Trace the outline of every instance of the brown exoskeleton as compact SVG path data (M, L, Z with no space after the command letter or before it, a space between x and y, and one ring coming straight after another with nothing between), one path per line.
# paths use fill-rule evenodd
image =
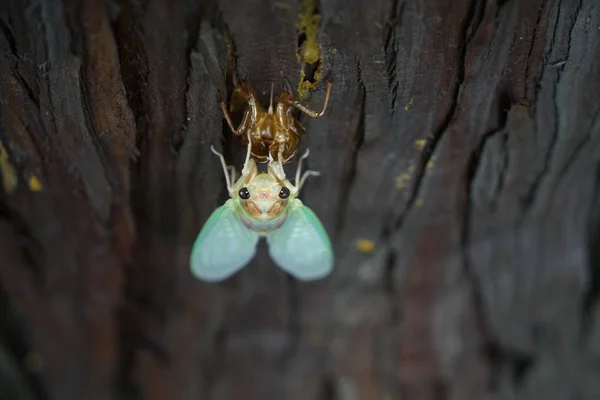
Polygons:
M248 106L244 112L242 120L239 126L235 128L225 102L220 100L220 105L227 123L234 134L241 137L245 147L251 146L247 154L242 174L248 174L247 167L250 156L258 162L267 162L271 165L277 163L278 167L274 169L277 173L279 179L285 179L283 164L289 162L295 155L300 143L300 137L306 133L305 129L298 120L293 117L292 112L294 107L312 118L319 118L323 116L327 108L332 84L332 77L331 73L326 77L327 85L323 108L320 112L312 110L303 105L293 97L291 87L286 80L286 89L280 93L275 110L273 106L273 83L271 87L270 102L267 112L259 103L254 92L244 81L240 82L234 74L234 95L242 98L247 102Z

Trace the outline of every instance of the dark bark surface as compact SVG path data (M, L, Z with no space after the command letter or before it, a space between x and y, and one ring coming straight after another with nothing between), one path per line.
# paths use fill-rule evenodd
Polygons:
M600 310L598 302L600 255L600 6L596 0L500 0L242 1L5 1L0 7L0 284L0 399L369 399L600 399ZM221 285L198 282L189 272L188 259L192 243L209 214L227 198L223 175L209 145L220 147L240 171L244 151L223 122L216 95L231 91L231 71L247 79L266 105L271 82L282 83L282 71L316 109L323 101L325 72L332 70L335 78L329 110L322 119L301 118L309 133L303 145L311 149L308 165L322 174L309 180L300 198L319 215L334 243L337 267L331 277L312 283L297 283L275 267L262 245L253 263ZM319 44L321 54L316 64L305 51Z

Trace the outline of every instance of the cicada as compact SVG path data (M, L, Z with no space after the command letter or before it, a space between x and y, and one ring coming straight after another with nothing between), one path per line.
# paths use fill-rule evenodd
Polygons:
M247 102L248 106L245 111L239 126L235 128L230 114L224 101L220 100L220 106L229 127L234 135L241 136L244 146L251 148L246 157L244 169L249 165L248 160L251 156L257 161L262 163L266 162L280 164L273 171L279 179L285 179L283 165L293 159L299 147L300 139L306 132L304 126L291 114L294 108L313 118L319 118L323 116L328 106L333 77L330 72L326 79L327 85L323 107L321 111L313 111L293 98L291 86L286 79L285 90L280 93L275 108L273 104L274 84L271 85L269 108L265 111L258 101L254 92L249 86L234 75L234 91L232 97L239 96ZM242 173L248 174L249 170L243 170Z
M318 172L307 170L300 178L302 162L309 154L308 149L299 160L294 185L285 178L279 178L284 171L276 171L280 166L276 163L267 165L267 173L259 173L256 162L248 157L240 178L236 182L235 175L235 168L227 165L222 155L211 146L211 150L220 158L230 198L221 206L215 210L206 222L193 245L190 258L191 272L200 280L214 282L226 279L244 267L255 255L258 240L262 237L266 238L270 256L279 267L297 279L306 281L324 277L332 271L334 259L331 243L324 227L314 212L297 197L307 178L311 175L318 175Z

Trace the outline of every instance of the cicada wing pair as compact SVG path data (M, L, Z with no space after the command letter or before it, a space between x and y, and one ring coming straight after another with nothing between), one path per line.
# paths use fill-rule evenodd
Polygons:
M233 205L228 202L213 212L202 229L193 246L190 260L192 272L198 279L209 282L222 281L242 269L255 255L259 235L243 225ZM325 229L318 218L311 209L302 204L293 208L284 223L280 228L269 233L266 237L270 256L279 267L297 279L305 281L319 279L329 274L333 267L333 251Z

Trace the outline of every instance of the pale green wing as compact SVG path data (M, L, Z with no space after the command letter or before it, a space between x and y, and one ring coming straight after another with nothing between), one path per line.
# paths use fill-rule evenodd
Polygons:
M332 271L334 259L331 243L323 226L318 218L311 209L303 205L298 199L297 201L301 203L291 211L286 222L278 229L266 236L269 247L269 253L279 267L299 280L311 280L323 278Z
M205 224L193 245L190 258L191 273L197 278L204 281L213 282L224 280L238 271L250 261L256 252L256 245L259 238L256 233L247 229L241 222L235 210L229 201L214 211Z

